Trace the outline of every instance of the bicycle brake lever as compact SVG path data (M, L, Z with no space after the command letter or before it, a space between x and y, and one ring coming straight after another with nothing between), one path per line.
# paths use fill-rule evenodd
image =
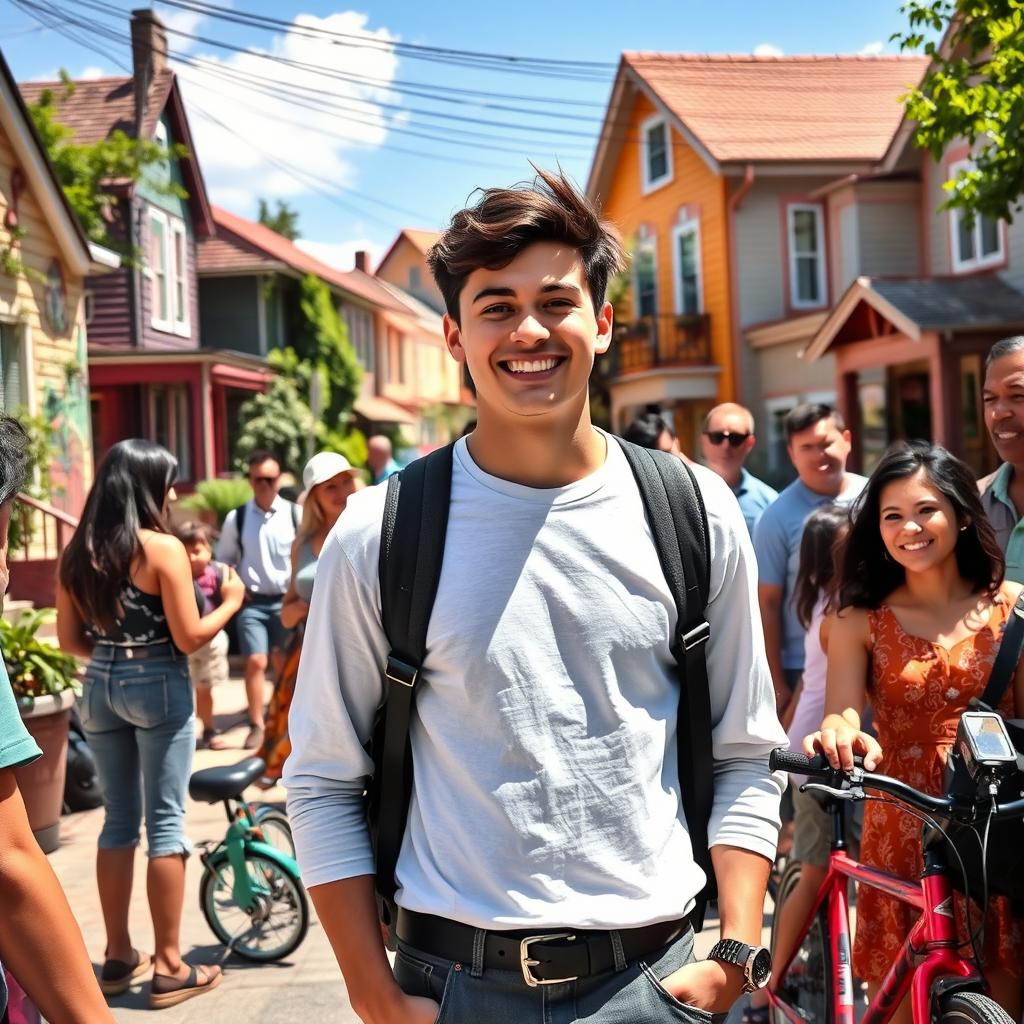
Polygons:
M846 790L841 790L819 783L809 782L800 787L802 792L813 791L822 792L833 798L850 802L857 802L865 799L863 789L859 787Z

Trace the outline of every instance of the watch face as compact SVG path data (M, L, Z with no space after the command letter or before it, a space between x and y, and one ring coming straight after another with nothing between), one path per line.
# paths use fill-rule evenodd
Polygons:
M751 965L751 981L755 987L760 988L764 987L770 979L772 967L772 961L770 951L763 947L756 952Z

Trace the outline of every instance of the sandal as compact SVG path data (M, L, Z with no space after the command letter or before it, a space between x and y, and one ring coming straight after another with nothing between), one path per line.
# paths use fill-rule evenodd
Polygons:
M133 980L146 972L151 966L151 958L146 954L133 949L134 961L130 963L113 959L106 959L102 967L99 982L101 990L105 995L118 995L127 991Z
M195 996L203 994L217 987L223 976L221 969L215 966L192 966L186 979L179 979L171 975L165 975L154 972L151 987L149 1005L151 1009L158 1009L176 1005ZM198 972L202 971L202 981Z

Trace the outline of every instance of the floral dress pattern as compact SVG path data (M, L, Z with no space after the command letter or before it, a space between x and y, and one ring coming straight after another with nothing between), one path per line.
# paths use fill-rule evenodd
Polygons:
M1010 610L1008 603L999 595L984 628L949 648L907 633L887 604L869 613L871 664L868 688L878 736L884 755L878 770L935 796L943 793L945 762L954 740L960 716L972 698L983 694ZM864 885L859 888L853 960L854 973L866 981L882 982L919 912L878 890ZM912 881L922 872L921 821L897 807L870 800L865 806L861 852L862 861ZM1020 977L1024 969L1024 922L1014 919L1005 898L991 898L985 933L984 966ZM956 896L958 925L962 940L968 940L965 900ZM1007 717L1013 717L1013 693L1010 687L998 709ZM971 919L975 929L981 919L976 906Z

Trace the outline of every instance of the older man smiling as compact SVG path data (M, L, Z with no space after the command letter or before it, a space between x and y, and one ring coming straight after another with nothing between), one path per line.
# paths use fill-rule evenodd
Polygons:
M996 472L979 481L982 501L1006 557L1006 579L1024 584L1024 520L1021 513L1024 508L1024 335L1010 337L995 343L986 358L983 397L986 424L1002 464Z

